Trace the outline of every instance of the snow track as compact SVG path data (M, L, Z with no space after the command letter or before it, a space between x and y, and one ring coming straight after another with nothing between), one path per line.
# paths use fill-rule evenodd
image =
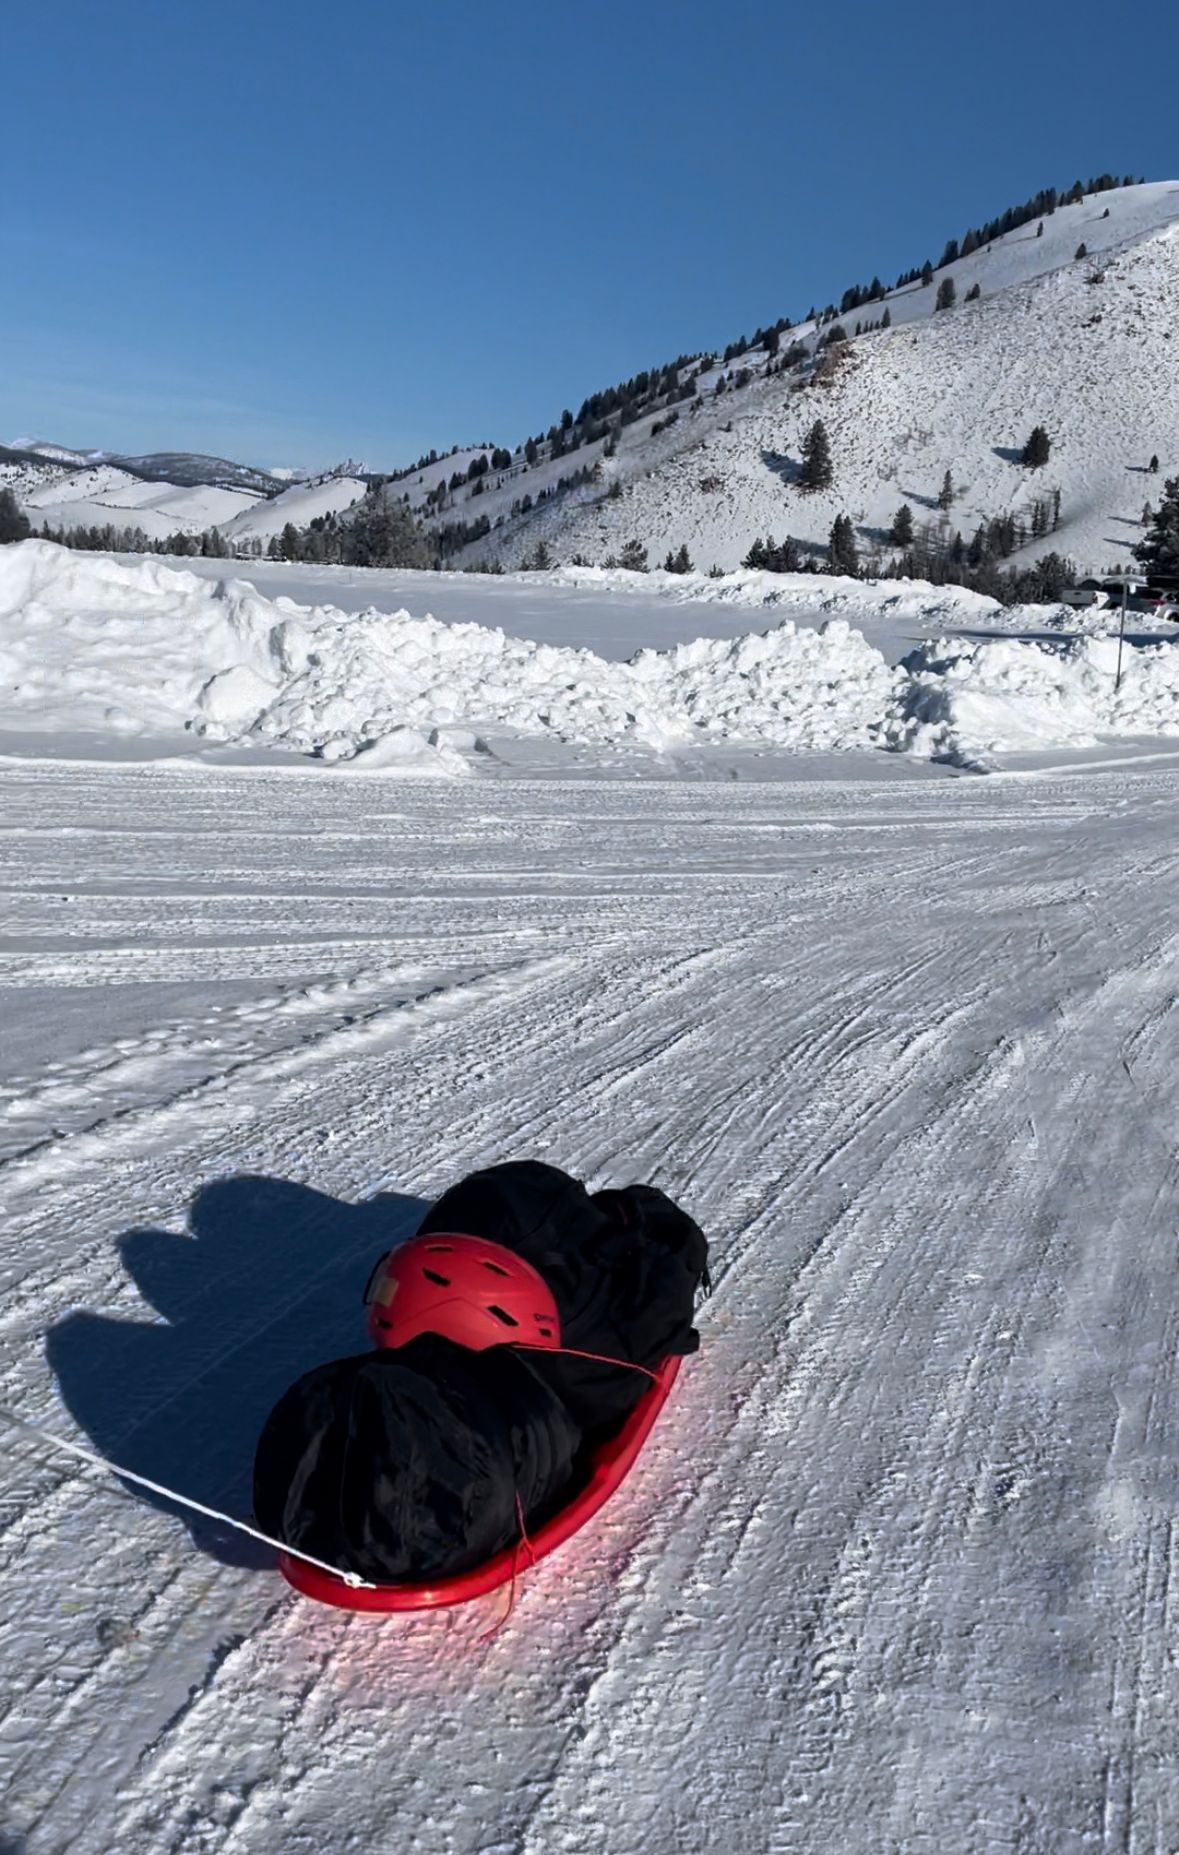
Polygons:
M1173 1597L1177 1330L1173 1212L1179 1170L1169 1086L1179 1052L1173 774L1163 771L921 785L398 784L271 773L24 764L3 770L0 1193L4 1210L0 1401L195 1495L245 1509L253 1437L273 1397L305 1366L361 1345L359 1295L369 1265L439 1189L472 1166L521 1153L551 1158L599 1184L646 1177L682 1197L713 1238L716 1290L701 1315L703 1341L630 1484L583 1537L526 1578L512 1618L484 1640L498 1607L381 1622L316 1610L244 1547L5 1438L0 1479L0 1832L31 1855L322 1855L390 1847L425 1855L672 1855L672 1851L1129 1851L1166 1850L1179 1814Z

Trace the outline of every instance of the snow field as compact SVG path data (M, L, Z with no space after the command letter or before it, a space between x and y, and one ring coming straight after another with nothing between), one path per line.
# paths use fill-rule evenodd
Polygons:
M549 1158L599 1185L648 1178L683 1200L713 1242L715 1290L700 1312L701 1340L632 1480L579 1540L522 1580L513 1614L488 1636L503 1606L381 1622L319 1610L289 1593L264 1557L18 1440L0 1450L0 1837L32 1855L351 1855L395 1845L420 1855L731 1855L734 1849L849 1855L1163 1849L1179 1812L1175 1438L1179 1422L1172 1087L1179 1051L1173 774L848 786L432 781L409 794L356 779L307 783L276 771L44 764L0 767L0 984L5 1008L0 1402L212 1504L243 1510L256 1431L275 1397L303 1369L363 1344L359 1292L372 1263L443 1187L470 1168L526 1153Z
M1126 648L1122 690L1114 695L1116 645L1103 638L952 640L920 645L897 669L839 613L891 615L926 604L932 618L988 619L991 602L931 589L795 578L783 589L712 582L719 596L812 598L819 629L786 620L771 630L735 638L703 638L615 663L585 649L531 642L488 627L368 609L356 614L265 597L244 580L216 581L145 559L134 565L29 541L0 553L0 727L132 735L186 730L214 742L260 744L409 772L461 773L486 732L607 748L627 745L660 755L718 742L798 752L878 747L975 766L1005 752L1091 744L1105 737L1179 734L1179 654L1171 644ZM1066 607L1015 615L1047 633L1069 621Z

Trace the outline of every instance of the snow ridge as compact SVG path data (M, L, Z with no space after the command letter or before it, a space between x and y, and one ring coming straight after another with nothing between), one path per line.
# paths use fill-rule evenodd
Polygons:
M264 597L246 580L214 581L146 559L134 565L28 541L0 553L0 726L136 735L185 730L215 742L251 742L408 771L462 773L482 734L494 732L602 747L631 746L662 754L717 742L800 751L879 747L969 764L1030 747L1091 743L1105 735L1179 733L1179 654L1171 644L1126 648L1123 684L1115 695L1117 643L1091 636L1050 641L944 639L921 647L895 669L844 615L825 616L818 629L790 621L735 639L702 639L616 663L587 650L513 638L500 629L368 609L358 614ZM816 600L860 609L928 596L931 621L947 615L947 589L829 583L810 577ZM1062 623L1061 611L1030 609L1037 630Z

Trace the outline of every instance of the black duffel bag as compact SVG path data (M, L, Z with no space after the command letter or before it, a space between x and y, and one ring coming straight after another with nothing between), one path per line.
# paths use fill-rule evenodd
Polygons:
M375 1583L411 1582L468 1571L521 1537L520 1513L531 1530L560 1505L575 1479L582 1434L558 1395L535 1370L539 1356L500 1346L477 1353L438 1336L424 1335L397 1350L370 1353L322 1365L302 1377L280 1400L263 1429L254 1460L254 1513L263 1531L316 1558Z

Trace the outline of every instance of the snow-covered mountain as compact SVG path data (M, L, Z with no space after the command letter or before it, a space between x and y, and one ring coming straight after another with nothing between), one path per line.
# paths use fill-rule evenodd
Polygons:
M140 530L150 543L159 543L176 534L196 535L215 526L226 540L236 543L265 542L290 522L302 528L317 517L348 508L364 494L365 484L355 475L329 472L310 478L278 476L211 457L171 452L131 459L82 454L36 440L24 439L0 450L0 487L11 488L35 529L47 524L56 530L113 526Z
M1179 182L1161 182L1102 191L1027 224L936 271L929 285L915 281L840 319L850 338L830 371L813 365L823 330L808 321L781 338L806 345L808 360L767 376L772 357L755 350L730 365L708 359L674 425L654 432L667 415L652 415L622 429L613 458L601 440L528 469L517 454L510 471L484 477L480 495L458 493L444 520L489 518L491 532L468 545L459 560L520 564L541 539L561 561L576 555L598 564L635 536L658 558L684 543L698 566L736 567L755 538L773 533L823 551L835 515L850 514L862 545L881 544L901 502L909 502L917 522L933 518L945 471L951 471L957 492L949 520L968 537L980 520L1028 510L1034 495L1060 490L1061 527L1021 556L1056 547L1090 569L1127 561L1155 482L1145 469L1156 452L1163 468L1179 468L1179 323ZM830 436L835 478L829 491L805 496L796 485L802 436L820 415ZM1018 462L1018 450L1035 422L1049 430L1053 452L1046 468L1029 473ZM512 503L545 491L587 465L594 479L513 517ZM854 336L856 313L876 321L887 309L892 327ZM936 312L937 289L949 277L955 285L955 307ZM739 366L752 370L747 384L734 386Z
M1173 346L1179 295L1179 181L1109 188L1054 210L874 299L840 318L849 340L829 345L830 322L808 320L783 332L777 356L755 346L732 360L700 355L670 374L671 385L689 395L673 406L665 396L629 423L577 422L561 441L506 448L470 446L398 474L394 490L430 528L450 531L445 552L453 565L524 565L542 541L556 560L605 563L635 538L655 562L684 545L698 568L736 568L757 537L790 535L821 560L835 516L850 515L861 549L888 551L887 534L902 502L918 523L943 521L937 498L948 470L956 493L945 521L965 536L993 517L1030 517L1033 498L1059 493L1059 528L1020 550L1024 562L1049 549L1067 553L1086 571L1127 565L1156 482L1147 466L1157 453L1163 475L1179 466L1179 381ZM12 487L33 521L64 528L135 523L154 541L215 526L250 551L283 529L347 510L364 492L363 474L352 465L310 481L182 452L123 458L25 438L0 453L0 484ZM808 495L797 484L802 436L820 415L829 432L835 476L830 489ZM1049 464L1033 473L1019 463L1020 448L1036 422L1052 440ZM938 312L938 291L950 281L954 306Z

